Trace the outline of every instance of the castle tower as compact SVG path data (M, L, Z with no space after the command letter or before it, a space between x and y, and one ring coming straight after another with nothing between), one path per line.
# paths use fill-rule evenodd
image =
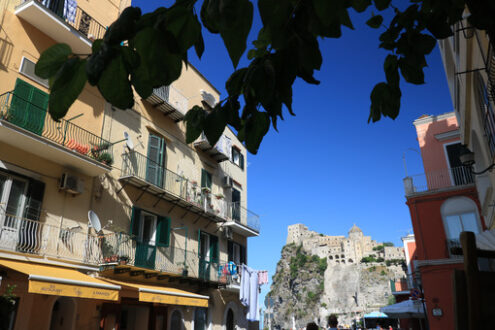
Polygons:
M363 236L363 232L362 231L355 223L351 228L348 233L349 239L354 240L361 240Z

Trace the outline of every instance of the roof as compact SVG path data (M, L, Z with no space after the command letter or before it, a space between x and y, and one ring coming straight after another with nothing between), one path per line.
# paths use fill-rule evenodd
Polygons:
M349 233L362 233L362 230L357 226L355 225L357 224L354 224L349 231Z

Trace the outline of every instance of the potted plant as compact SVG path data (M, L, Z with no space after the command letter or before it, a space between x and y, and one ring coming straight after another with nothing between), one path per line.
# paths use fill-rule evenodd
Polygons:
M224 198L224 195L220 193L216 194L215 193L215 197L219 200Z
M105 164L106 165L111 166L113 163L113 158L111 154L107 152L104 152L100 154L95 158L99 161Z
M208 187L202 187L202 191L207 194L210 194L211 193L211 189Z
M128 263L129 259L129 257L127 256L120 256L119 260L119 264L122 265L126 265Z

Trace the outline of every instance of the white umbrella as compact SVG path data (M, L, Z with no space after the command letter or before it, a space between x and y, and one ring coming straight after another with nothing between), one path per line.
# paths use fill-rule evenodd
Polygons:
M406 300L398 303L380 308L380 311L386 314L390 317L397 318L425 318L424 310L421 301L417 300Z

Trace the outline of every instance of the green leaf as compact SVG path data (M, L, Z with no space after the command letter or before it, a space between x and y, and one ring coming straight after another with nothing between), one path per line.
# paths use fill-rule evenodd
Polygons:
M62 66L67 60L69 56L72 52L71 48L66 44L55 44L44 51L41 55L38 61L35 66L35 74L43 79L47 79L55 75Z
M180 6L175 6L168 11L166 17L166 29L173 33L176 39L181 53L187 52L189 48L196 44L201 36L201 25L193 11Z
M246 48L247 38L251 29L253 17L253 4L248 0L224 0L221 9L222 20L220 26L220 33L228 52L234 67L237 67L239 61Z
M77 57L73 57L64 63L62 67L53 81L49 98L49 112L52 118L57 121L65 116L70 107L81 93L87 80L85 70L86 60L82 60Z
M128 79L129 74L127 70L123 55L121 53L111 61L103 71L98 84L98 88L103 97L111 104L120 109L125 109L132 108L134 104L134 100L131 85Z
M116 21L110 25L105 34L103 40L107 43L113 45L119 45L122 41L130 39L133 37L136 31L136 22L141 16L141 11L139 7L128 7L124 9L124 10Z
M195 141L199 137L203 131L204 122L206 115L206 111L202 108L198 106L195 106L187 112L183 120L186 122L186 143L191 143Z
M399 67L402 75L407 82L415 84L423 84L424 82L424 73L421 65L413 62L403 57L399 59Z
M245 130L244 134L246 147L251 154L256 154L263 138L267 133L269 129L270 125L270 120L269 115L265 112L260 112L255 110L253 114L246 120L244 130Z
M351 5L354 9L355 10L360 13L366 10L371 4L371 0L351 0Z
M381 11L387 9L389 7L391 0L374 0L375 6L377 9Z
M400 80L398 69L398 67L399 69L397 56L393 55L388 55L384 63L384 69L388 83L393 86L398 86L399 84L399 78Z
M226 89L229 95L230 96L234 96L239 95L242 93L242 89L246 75L248 71L248 68L243 68L234 72L229 78L226 83Z
M400 100L401 94L399 88L394 88L387 84L388 83L381 82L374 87L372 92L370 96L371 101L370 114L368 121L373 120L374 123L379 120L382 114L391 118L394 119L396 118L399 112L400 108Z
M420 53L425 54L429 54L433 50L436 45L436 39L429 35L423 34L419 34L415 39L415 47Z
M380 27L383 21L383 17L380 15L376 15L374 16L373 16L365 23L369 26L376 29Z
M210 144L210 145L214 146L217 142L223 133L227 124L227 114L222 108L220 104L216 104L218 105L209 113L207 115L204 120L204 132Z
M202 35L201 32L195 44L194 45L195 50L197 55L200 60L204 52L205 48L204 40Z
M200 14L201 20L203 24L211 33L215 34L219 33L219 28L218 24L219 20L219 0L204 0L201 9Z

